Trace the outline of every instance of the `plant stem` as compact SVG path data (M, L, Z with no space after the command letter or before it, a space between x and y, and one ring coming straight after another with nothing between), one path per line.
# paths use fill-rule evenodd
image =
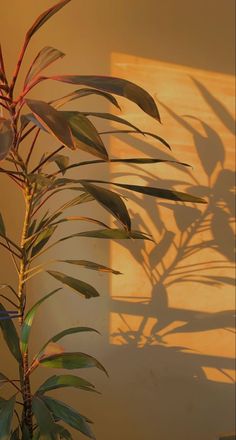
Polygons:
M22 232L21 239L21 247L22 257L20 262L19 279L18 295L19 301L19 314L20 316L19 321L21 328L24 322L24 314L26 302L26 290L25 273L28 268L29 263L28 260L28 255L26 239L27 239L30 222L31 219L32 191L30 187L26 186L24 194L25 200L25 215ZM32 413L32 398L31 393L29 376L25 375L28 369L28 351L23 355L22 364L20 367L21 387L22 394L24 407L22 417L22 424L27 426L31 437L33 432Z

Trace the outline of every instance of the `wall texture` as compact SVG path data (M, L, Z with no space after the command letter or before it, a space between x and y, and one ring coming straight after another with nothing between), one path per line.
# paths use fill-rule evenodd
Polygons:
M126 173L124 181L137 182L162 186L167 178L169 187L188 190L211 198L208 207L185 206L134 197L129 203L134 219L134 227L153 232L157 244L101 244L92 239L88 245L83 242L59 247L58 254L62 257L89 259L111 265L125 273L122 277L81 273L81 278L97 286L101 292L101 298L86 302L70 295L52 300L46 309L40 311L34 326L31 348L33 353L51 335L68 326L83 324L96 327L103 336L72 337L65 340L66 348L85 351L98 357L110 372L109 380L93 370L85 374L102 392L102 396L82 394L75 391L65 392L63 398L93 419L98 440L171 440L216 440L220 434L233 431L233 353L232 311L234 307L232 230L233 204L233 109L234 83L232 77L234 69L234 1L204 0L196 2L168 0L93 0L89 2L73 1L38 33L27 53L26 62L44 46L49 45L58 48L68 56L49 70L59 73L111 74L124 77L145 86L159 102L164 126L158 127L135 107L121 100L122 109L129 120L168 139L173 147L173 158L190 163L195 167L187 172L175 167L157 165L142 171L136 168L118 167L96 169L97 176L120 179L119 172ZM10 0L0 6L0 39L7 62L7 69L11 73L25 30L39 13L54 3L50 1ZM113 156L147 156L170 158L171 154L151 140L129 136L125 138L112 137L109 141ZM1 177L0 208L12 237L17 237L21 227L23 205L13 186ZM50 290L54 283L44 274L32 282L29 303ZM45 83L32 96L50 99L68 90L66 86ZM2 251L0 269L0 282L17 281L11 263ZM1 340L0 371L13 371L14 366ZM92 203L83 215L101 215L106 222L110 219ZM89 98L83 108L107 108L102 101ZM39 384L48 372L35 372L34 385ZM74 224L68 229L75 232L78 227ZM81 437L74 433L74 440ZM73 276L77 271L70 270Z

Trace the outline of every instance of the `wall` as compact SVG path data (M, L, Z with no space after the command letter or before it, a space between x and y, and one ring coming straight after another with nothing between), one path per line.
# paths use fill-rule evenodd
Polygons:
M102 297L93 301L80 301L73 294L52 300L46 309L39 312L34 328L32 350L39 348L49 336L66 327L80 324L95 326L103 335L66 339L66 346L71 350L75 348L97 356L109 370L109 380L93 370L85 374L102 392L101 396L84 394L73 391L65 393L65 399L69 402L71 398L78 409L95 421L95 430L98 439L163 440L172 439L215 440L219 434L233 431L233 356L232 311L233 307L232 238L231 222L233 213L232 197L233 141L233 60L234 1L201 1L197 3L182 1L139 1L109 0L82 2L74 0L35 36L34 43L27 53L26 61L45 45L54 46L66 53L67 57L49 70L61 73L82 73L112 74L125 77L146 87L159 101L164 127L158 127L134 107L121 100L123 110L130 120L148 130L163 135L172 143L174 159L194 164L194 168L187 172L165 166L145 168L140 177L134 176L139 170L122 166L95 172L100 176L110 173L112 178L119 178L119 172L125 172L133 182L149 183L154 177L156 186L168 177L168 184L182 190L187 188L207 197L211 194L211 203L207 208L174 206L170 203L132 197L129 205L134 215L134 226L153 231L157 244L102 245L93 240L88 244L81 243L81 249L71 243L57 249L60 257L93 259L121 270L125 275L108 279L107 275L81 273L81 278L98 286ZM35 16L54 2L44 0L36 3L27 0L1 5L0 37L7 60L7 69L11 71L25 30ZM110 148L115 157L127 150L127 156L146 155L169 158L171 154L149 139L142 140L129 136L125 141L120 137L111 137ZM16 237L20 230L23 207L21 198L7 181L1 177L2 189L7 184L7 191L2 190L0 194L1 211L8 222L10 233ZM45 275L33 282L29 303L48 290L55 284ZM34 97L51 98L68 90L67 86L46 84L39 87ZM2 252L1 281L16 280L11 264ZM1 370L14 369L6 351L1 353ZM105 221L110 221L100 209L91 204L84 215L100 214ZM34 382L36 386L48 372L35 372ZM84 107L99 106L101 101L91 99ZM198 226L199 218L202 222L195 240L193 227ZM187 113L202 120L182 118ZM74 225L65 231L76 231L79 227ZM70 274L76 275L77 271L70 270Z

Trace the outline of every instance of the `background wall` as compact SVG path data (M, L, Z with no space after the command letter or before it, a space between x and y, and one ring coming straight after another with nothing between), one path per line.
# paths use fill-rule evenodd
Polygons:
M112 74L132 80L147 88L159 101L164 127L157 126L134 107L121 100L122 107L128 119L148 130L161 134L172 143L174 158L194 164L194 169L187 173L168 166L145 168L148 172L126 167L96 169L97 175L121 179L118 172L126 172L126 179L148 183L155 178L155 185L164 185L162 180L167 178L170 188L179 182L178 189L189 189L212 199L209 208L174 206L133 197L129 205L134 214L134 227L152 231L158 245L132 243L124 247L117 244L98 243L94 240L58 247L58 254L72 258L85 258L111 265L125 273L122 277L112 278L95 274L81 273L81 278L99 287L101 298L86 302L71 295L51 300L47 310L39 312L34 328L32 351L40 347L47 337L68 326L81 324L94 326L102 333L102 337L94 336L66 339L66 346L70 349L78 349L96 355L108 369L110 376L109 381L93 370L85 374L102 392L101 396L87 395L73 391L65 393L65 400L72 400L80 411L93 419L98 439L130 440L169 439L215 440L221 434L233 431L233 356L232 311L234 305L232 280L233 242L231 223L233 212L233 135L234 5L233 1L204 1L194 2L167 0L163 1L105 0L85 2L74 0L37 34L27 54L26 61L47 44L66 52L67 57L49 70L61 73ZM7 70L11 72L25 31L35 17L54 2L44 0L36 3L28 0L10 1L1 6L0 25L0 38L7 61ZM11 234L16 237L20 230L23 208L22 201L13 187L1 177L0 207ZM121 155L127 147L127 156L144 155L167 157L165 150L149 139L142 140L131 137L110 139L110 148L115 157ZM47 292L54 284L45 274L32 283L30 301ZM68 90L67 86L44 83L33 95L49 99ZM0 277L3 282L16 281L10 261L1 253ZM15 369L4 348L1 352L1 372ZM84 215L94 213L108 222L107 216L92 203ZM106 109L104 102L91 99L82 108L89 109L93 107ZM34 382L36 386L48 372L35 372ZM202 120L183 118L183 114L189 114ZM196 239L194 231L202 220ZM69 230L78 230L78 225L72 225ZM139 206L144 203L148 214ZM78 272L70 270L73 276Z

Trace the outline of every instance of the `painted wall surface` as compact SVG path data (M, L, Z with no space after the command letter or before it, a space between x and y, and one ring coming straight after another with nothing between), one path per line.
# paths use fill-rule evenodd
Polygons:
M161 127L135 107L120 99L125 116L134 123L167 139L173 147L172 153L150 137L126 136L112 136L108 141L113 157L157 157L190 163L193 168L165 165L153 165L142 170L138 167L116 166L92 169L93 176L111 178L115 180L185 190L210 199L209 205L203 207L183 204L176 205L164 200L156 200L132 194L128 203L133 215L133 227L153 234L156 243L98 243L94 240L66 244L57 248L58 258L84 258L110 265L125 274L118 277L80 271L80 277L100 289L101 297L90 301L80 300L72 294L52 300L38 314L33 331L31 345L32 354L53 334L69 326L88 325L96 327L102 334L68 338L65 342L67 349L84 351L96 356L108 369L110 376L108 380L96 371L87 371L84 376L96 384L102 396L73 391L57 392L55 396L75 405L80 411L93 419L98 440L217 440L220 434L233 432L234 426L234 377L234 340L232 315L234 306L233 267L233 229L234 107L233 103L234 91L233 71L234 67L234 2L230 0L190 2L186 0L93 0L85 2L74 0L38 33L27 53L26 63L44 46L50 45L66 53L67 57L48 70L55 73L111 74L129 79L147 88L159 104L163 122ZM10 0L0 5L0 39L7 62L7 70L11 72L25 31L37 15L54 3L50 1ZM7 180L1 177L0 208L12 237L17 238L22 224L23 205L21 197ZM45 82L31 96L49 100L70 90L68 86ZM41 275L31 283L29 304L56 285L48 276ZM16 276L10 260L1 250L0 282L16 282ZM0 370L14 374L14 365L1 340ZM108 222L109 218L95 203L75 213L94 216ZM89 98L81 108L109 110L101 99ZM33 379L34 387L42 382L49 372L37 370ZM57 233L78 231L82 227L74 224ZM72 276L79 275L77 270L67 269ZM75 432L73 439L83 438ZM58 197L55 206L62 202Z

